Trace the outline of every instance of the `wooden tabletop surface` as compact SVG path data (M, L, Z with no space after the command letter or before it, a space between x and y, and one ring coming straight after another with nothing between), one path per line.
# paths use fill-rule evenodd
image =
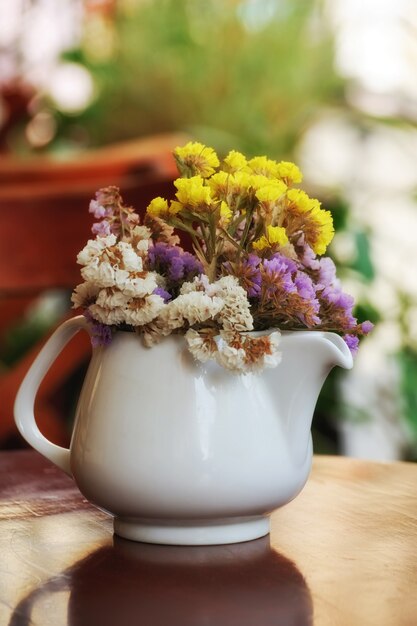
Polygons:
M304 490L293 502L273 513L271 537L232 546L190 547L154 546L113 538L111 518L85 501L69 478L33 451L0 452L0 626L7 626L267 626L417 626L417 466L405 463L377 464L337 457L315 457L312 475Z

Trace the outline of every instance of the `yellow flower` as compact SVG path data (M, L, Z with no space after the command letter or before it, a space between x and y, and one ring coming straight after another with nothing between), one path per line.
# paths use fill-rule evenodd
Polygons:
M147 208L147 213L154 217L159 217L163 215L167 215L169 211L168 210L168 201L161 197L155 197L150 203Z
M238 171L231 175L230 186L233 193L237 195L242 195L248 192L252 182L251 179L251 175L246 172L242 171Z
M318 200L310 198L307 193L302 190L296 189L289 189L286 195L288 200L288 204L289 208L294 210L299 213L303 213L311 211L314 208L320 208L320 204Z
M177 147L174 151L174 156L176 160L179 171L183 176L192 177L196 175L200 175L204 178L211 176L220 163L215 151L211 148L197 142L188 142L184 147Z
M313 251L317 254L320 255L324 254L334 235L333 217L329 211L316 207L312 210L310 215L317 225L317 231L315 240L312 244Z
M241 195L247 192L252 183L252 176L245 172L241 171L236 172L233 174L221 170L206 181L210 187L213 196L216 196L220 199L224 199L228 196L233 195Z
M211 204L212 200L210 188L204 184L204 179L200 176L195 176L190 178L180 178L174 181L174 185L178 189L176 196L179 202L184 206L191 208L191 209L200 208L204 205L206 206Z
M245 156L241 153L232 149L224 160L226 167L227 171L234 173L243 170L247 168L247 160Z
M295 164L291 162L282 161L277 164L276 169L276 176L281 179L289 186L295 183L299 183L303 180L303 176L300 170Z
M259 156L255 157L248 161L248 165L254 174L260 174L270 178L276 177L276 173L277 163L274 161L269 159L265 156Z
M261 202L268 204L272 204L278 201L278 199L287 191L287 187L283 181L274 180L270 180L265 186L258 188L255 194L257 199Z
M288 201L287 208L287 215L285 221L286 228L290 235L302 231L304 235L306 243L312 247L313 251L317 254L322 255L333 238L334 234L333 220L330 212L321 208L320 203L317 199L310 198L304 191L296 189L292 189L287 192L286 196Z
M221 198L225 198L229 190L229 183L231 175L226 172L221 170L210 177L207 181L211 191L212 195Z
M249 176L251 186L255 191L267 185L271 182L271 179L270 179L263 175L259 174L254 174Z
M266 248L269 248L277 245L284 246L289 243L285 228L276 226L270 226L270 224L267 228L267 236L264 235L252 244L254 249L260 251Z
M233 212L225 201L222 201L220 207L220 225L224 227L226 227L230 222L232 218L233 214Z
M180 202L175 201L171 201L169 208L169 214L174 215L175 215L183 209L183 207Z

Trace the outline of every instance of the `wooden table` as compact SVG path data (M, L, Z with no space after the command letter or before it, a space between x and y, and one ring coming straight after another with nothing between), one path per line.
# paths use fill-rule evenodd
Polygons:
M0 452L0 626L198 626L413 626L417 624L417 467L407 463L377 464L342 458L316 457L311 478L300 496L272 516L272 537L237 545L187 548L146 545L113 538L111 518L85 501L68 478L33 451Z

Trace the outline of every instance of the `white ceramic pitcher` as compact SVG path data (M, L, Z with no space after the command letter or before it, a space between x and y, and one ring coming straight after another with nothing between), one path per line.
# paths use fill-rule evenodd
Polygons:
M81 316L64 322L51 337L33 364L21 386L15 404L16 423L22 435L32 446L72 477L87 500L114 515L114 533L129 539L153 543L185 545L202 545L240 542L260 537L269 533L269 515L272 510L287 503L299 493L308 478L312 460L311 421L318 394L332 366L352 367L352 355L341 337L332 333L304 331L284 333L281 340L282 360L276 368L257 373L235 374L210 361L204 364L192 360L182 336L170 336L151 349L144 347L135 333L118 331L110 345L95 348L79 400L71 444L68 450L50 443L39 431L33 413L34 399L41 380L65 344L80 329L90 330L87 321Z

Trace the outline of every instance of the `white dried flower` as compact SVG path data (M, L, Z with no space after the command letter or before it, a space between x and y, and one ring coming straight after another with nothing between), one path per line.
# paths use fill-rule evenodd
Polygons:
M161 318L156 318L156 319L140 328L143 341L146 347L151 347L158 344L162 339L162 338L171 334L171 329L169 329L165 326L161 324Z
M142 258L137 254L129 243L125 242L120 242L115 246L114 253L120 252L122 258L123 268L121 268L132 272L141 272L143 268Z
M155 273L149 272L142 278L137 277L131 278L127 278L123 284L118 285L125 295L132 297L138 298L142 298L152 293L156 289L158 285Z
M100 262L97 258L81 269L81 276L87 281L96 283L98 287L102 288L118 286L119 287L125 284L129 276L129 272L125 270L122 270L106 261Z
M118 307L112 308L102 307L96 304L92 304L88 309L92 317L99 322L103 324L111 325L115 325L120 324L125 322L125 307Z
M148 240L150 239L152 234L150 229L148 227L141 225L136 225L131 232L131 239L144 240Z
M264 335L254 336L246 333L242 334L237 332L221 331L219 335L215 338L218 348L218 352L214 355L217 363L228 370L241 373L262 371L265 368L271 368L277 366L281 359L281 354L279 351L280 332L276 331L268 335Z
M151 243L151 230L145 226L136 225L132 230L129 241L136 253L141 256L145 256L147 254L149 247Z
M184 318L178 307L176 305L176 300L168 302L161 311L161 312L158 318L158 322L161 332L168 335L172 331L178 328L181 328L184 324Z
M245 357L245 352L243 348L238 348L231 346L226 342L221 339L218 342L218 350L215 356L218 364L226 369L237 372L242 372L246 370Z
M225 304L218 318L222 324L224 329L229 330L233 330L241 332L245 331L249 331L253 329L253 319L250 310L250 305L245 290L239 284L236 278L232 276L227 276L212 284L217 288L217 295L223 299Z
M116 289L112 288L108 288L104 289L101 289L97 297L96 304L104 308L110 309L114 307L126 307L130 299L129 297L125 295L120 291Z
M111 235L104 237L97 236L95 240L89 240L84 248L79 253L77 256L77 263L81 265L86 265L101 254L103 250L112 246L116 244L116 237L113 233Z
M144 240L141 240L137 243L136 248L139 254L144 255L148 252L149 248L149 240L148 240L142 239Z
M208 291L210 284L209 280L207 276L202 274L195 277L192 282L184 282L180 290L180 295L184 295L192 292L203 291L210 295L216 295L215 293L209 294Z
M240 286L236 277L232 276L226 276L212 283L210 283L206 275L202 275L195 278L192 282L184 283L181 289L181 295L186 295L192 293L199 293L203 292L211 298L220 298L223 302L223 306L218 316L218 320L221 326L227 330L243 332L253 330L253 320L250 310L250 305L245 290Z
M91 304L95 302L97 295L99 291L99 287L94 283L88 282L84 282L77 286L71 296L71 300L73 303L73 308L80 308L78 307L86 308Z
M243 289L239 284L238 279L234 276L229 275L221 278L213 283L212 282L212 286L216 288L216 293L221 293L233 291L237 287Z
M142 299L132 299L125 311L125 322L130 325L135 326L142 326L151 322L157 317L164 305L164 300L160 296L156 295L150 295Z
M202 292L191 292L179 296L171 303L167 304L177 308L181 316L191 325L198 323L204 322L210 319L214 319L222 309L225 303L218 297L211 298Z
M217 347L212 334L208 334L200 333L193 329L189 329L185 335L185 339L189 350L195 359L203 363L214 357L217 351Z
M282 358L282 354L279 348L280 344L281 334L279 331L274 331L269 335L269 339L271 354L265 354L263 358L263 367L268 368L273 368L277 366L281 362Z

